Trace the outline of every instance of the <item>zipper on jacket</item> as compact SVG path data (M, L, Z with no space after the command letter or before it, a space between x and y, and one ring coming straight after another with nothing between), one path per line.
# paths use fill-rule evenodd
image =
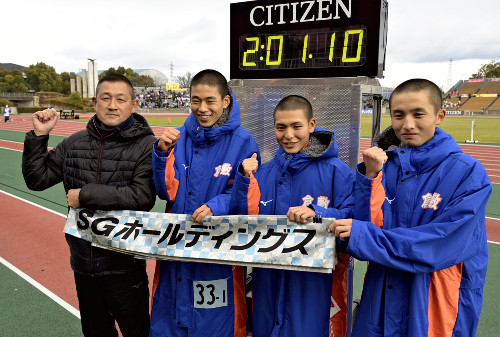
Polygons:
M98 160L97 179L97 184L101 183L100 182L100 177L102 165L102 161L104 142L102 138L101 139L101 143L99 155ZM93 249L91 244L90 247L90 271L92 275L93 273L93 266L94 268L93 261Z
M99 184L100 182L100 177L102 166L102 158L103 154L104 142L102 138L101 139L101 145L98 160L97 177L97 182L95 183Z

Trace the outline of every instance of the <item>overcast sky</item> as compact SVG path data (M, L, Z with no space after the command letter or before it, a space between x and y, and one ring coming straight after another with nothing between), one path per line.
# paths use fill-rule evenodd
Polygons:
M13 63L25 66L41 62L54 66L57 72L78 72L87 66L87 58L97 59L99 70L122 66L138 69L158 69L170 78L170 63L174 66L173 75L181 75L188 71L195 73L208 67L221 71L229 80L229 4L237 0L94 0L78 1L56 0L13 0L2 3L2 19L0 35L1 47L0 63ZM409 78L416 77L429 78L447 91L450 58L452 58L452 84L461 79L466 79L482 65L493 60L500 61L500 41L499 24L500 2L496 0L456 0L452 1L434 0L389 0L389 23L385 78L381 80L382 85L392 87Z

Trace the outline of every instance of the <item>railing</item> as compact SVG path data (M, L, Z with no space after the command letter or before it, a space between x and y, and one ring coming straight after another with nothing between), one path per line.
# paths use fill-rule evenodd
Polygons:
M0 98L14 97L17 98L31 98L33 97L33 93L24 93L6 92L1 92L0 94Z

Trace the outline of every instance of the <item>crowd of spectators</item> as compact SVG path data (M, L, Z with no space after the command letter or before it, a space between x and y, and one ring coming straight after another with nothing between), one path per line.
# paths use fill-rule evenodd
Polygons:
M460 108L461 104L461 100L459 95L457 102L453 102L446 100L443 101L443 103L442 107L445 109L456 109Z
M146 89L142 89L136 90L137 98L139 102L139 107L143 109L150 109L173 108L180 108L189 107L189 98L186 94L158 89Z

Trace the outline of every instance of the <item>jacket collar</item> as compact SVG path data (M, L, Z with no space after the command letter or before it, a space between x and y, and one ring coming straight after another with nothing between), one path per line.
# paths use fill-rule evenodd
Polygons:
M289 154L284 151L282 147L279 148L274 158L274 161L278 168L283 173L287 171L293 175L305 169L312 161L321 159L334 158L338 158L338 147L336 143L334 133L331 131L316 127L311 136L308 146L296 154Z
M437 127L433 138L428 142L418 147L410 147L412 148L401 147L401 144L393 129L389 127L381 133L373 143L387 151L389 157L392 157L404 172L410 172L409 174L420 172L425 172L433 168L442 162L448 157L453 154L462 152L461 148L452 137L443 130Z
M140 137L146 135L154 135L154 134L146 119L141 115L136 113L132 113L131 117L118 126L110 130L104 129L97 125L98 121L96 114L90 119L87 125L87 129L91 135L97 138L106 138L118 136L124 138L131 138Z

